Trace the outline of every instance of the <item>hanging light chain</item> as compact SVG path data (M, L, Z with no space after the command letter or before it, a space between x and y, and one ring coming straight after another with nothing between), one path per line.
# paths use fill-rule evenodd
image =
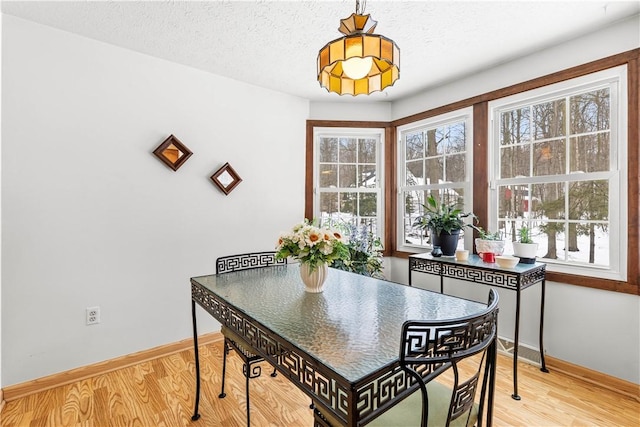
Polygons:
M362 0L362 7L360 7L360 0L356 0L356 14L359 15L364 15L364 14L366 7L366 0Z

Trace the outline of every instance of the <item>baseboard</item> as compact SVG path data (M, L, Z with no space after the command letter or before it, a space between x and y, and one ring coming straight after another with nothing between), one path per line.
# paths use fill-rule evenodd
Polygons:
M148 361L192 348L194 340L190 338L173 343L156 347L94 364L51 375L0 389L0 402L10 401L43 391L76 382L88 378ZM198 345L204 345L223 340L221 332L214 332L198 336Z
M640 401L640 385L630 382L596 371L558 359L549 356L545 356L545 360L546 364L550 369L595 385L624 395ZM518 359L534 365L540 366L541 361L539 349L521 344L518 347ZM514 344L511 339L498 337L498 351L513 358Z
M560 372L568 376L573 377L608 390L619 393L632 398L640 402L640 384L637 384L582 367L553 357L545 356L546 365L552 373L554 371Z

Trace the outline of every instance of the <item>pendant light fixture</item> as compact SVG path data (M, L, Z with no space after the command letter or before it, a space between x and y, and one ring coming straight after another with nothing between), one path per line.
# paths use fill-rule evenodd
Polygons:
M376 91L381 91L394 84L399 77L399 49L394 41L381 35L372 34L377 24L369 15L364 15L364 6L360 9L360 1L356 0L356 12L347 18L341 20L339 31L345 36L327 43L320 51L317 58L318 70L317 78L320 85L330 91L341 95L348 94L352 95L369 94Z

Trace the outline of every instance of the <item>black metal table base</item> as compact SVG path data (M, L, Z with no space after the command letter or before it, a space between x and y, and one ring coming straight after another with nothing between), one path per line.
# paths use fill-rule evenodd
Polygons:
M540 309L539 342L541 365L540 370L546 373L550 372L546 367L543 342L544 320L544 310L546 283L545 276L546 264L525 264L522 268L510 269L503 269L491 264L480 262L478 255L473 255L469 261L458 262L447 258L433 258L427 254L409 255L408 285L412 287L412 272L415 271L440 276L440 293L444 293L444 279L449 278L512 290L516 292L516 306L514 339L513 364L514 391L511 397L515 400L521 400L518 390L517 369L519 341L521 291L537 283L541 283L541 302Z
M197 328L196 311L196 303L193 299L191 304L192 308L192 316L193 334L194 348L195 360L196 382L196 394L195 398L194 411L191 420L194 421L198 420L200 418L200 414L198 413L200 396L200 372L199 357Z

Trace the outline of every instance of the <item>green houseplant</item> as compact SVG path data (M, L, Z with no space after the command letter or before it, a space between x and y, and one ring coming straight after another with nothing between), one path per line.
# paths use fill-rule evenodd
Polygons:
M523 227L518 230L519 236L519 242L525 244L532 244L534 243L530 236L530 229L526 226L521 226Z
M521 258L534 259L536 258L538 248L538 244L534 242L531 238L531 229L524 225L518 230L519 237L518 241L513 242L513 247L514 255Z
M444 256L454 256L460 232L464 227L471 225L464 222L464 218L470 217L474 219L477 217L471 212L464 213L458 206L457 203L449 203L439 202L431 194L423 205L424 213L415 220L413 225L424 230L431 230L433 246L440 246Z

